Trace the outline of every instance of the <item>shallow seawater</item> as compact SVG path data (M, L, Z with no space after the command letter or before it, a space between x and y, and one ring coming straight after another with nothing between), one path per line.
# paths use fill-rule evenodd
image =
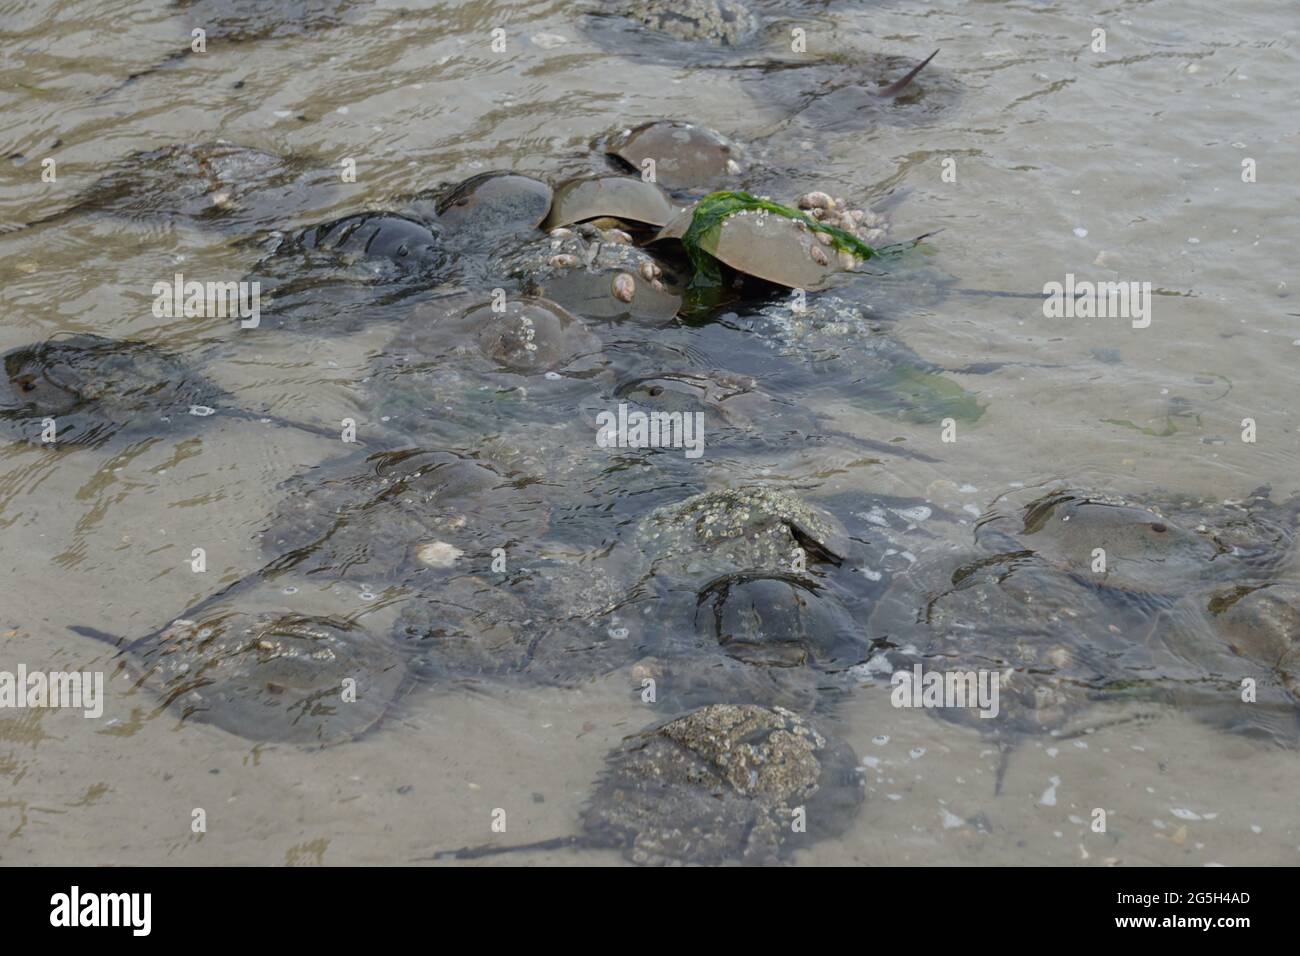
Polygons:
M463 846L524 844L574 834L606 755L626 737L678 712L642 702L639 661L693 652L694 591L644 578L643 517L696 493L759 484L790 491L836 515L859 549L832 588L867 643L882 636L871 608L972 550L978 517L1006 492L1056 481L1133 500L1238 501L1265 485L1277 503L1300 491L1300 426L1293 369L1300 338L1292 235L1296 220L1293 16L1283 3L1121 0L1103 8L1056 2L755 3L765 25L741 51L644 41L638 30L563 2L326 2L289 5L297 15L221 21L223 4L0 2L0 353L66 333L147 341L185 360L226 398L216 413L118 434L96 447L0 446L0 671L105 671L108 689L102 718L64 709L0 710L0 862L11 864L402 864ZM738 186L787 202L814 188L887 213L895 241L932 233L922 246L823 295L843 300L843 321L810 332L780 289L680 323L587 321L594 343L558 376L499 368L438 323L452 289L407 273L387 296L362 283L297 294L291 319L242 330L229 318L155 317L153 286L176 275L227 282L258 272L269 230L290 233L501 168L551 181L615 169L591 144L608 133L663 117L721 130L747 150ZM816 720L857 752L866 800L843 833L794 851L796 864L1294 864L1300 857L1300 750L1286 735L1230 732L1198 695L1110 696L1009 747L974 724L895 707L879 668L826 674ZM412 679L382 723L352 742L319 750L249 740L169 709L119 671L118 649L72 628L137 640L233 585L229 601L348 621L395 641L412 605L455 618L400 645ZM81 210L11 233L71 205L117 161L137 151L222 139L295 160L291 175L232 232L189 218L137 218ZM724 373L753 385L706 426L704 455L597 448L596 415L618 406L617 389L656 375ZM384 509L354 511L316 548L333 524L311 506L360 474L384 478L387 452L404 447L483 467ZM1065 278L1151 283L1150 326L1119 318L1045 318L1040 292ZM440 649L485 620L537 662L508 674ZM615 851L569 848L485 857L484 863L620 863ZM895 102L868 95L937 48L941 54ZM194 21L214 23L206 53L178 57ZM490 280L493 262L459 251L460 280ZM989 659L1003 660L1006 620L988 619ZM883 520L897 533L893 554L869 562ZM1268 570L1273 582L1300 582L1294 555ZM725 676L692 691L727 701ZM1153 616L1158 602L1138 597L1124 613ZM359 446L328 438L353 420ZM793 28L805 30L807 54L789 50ZM449 542L426 561L413 545ZM489 567L499 546L511 570Z

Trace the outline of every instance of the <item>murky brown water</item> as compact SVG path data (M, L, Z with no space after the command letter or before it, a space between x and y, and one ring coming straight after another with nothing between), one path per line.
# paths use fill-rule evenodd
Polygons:
M771 7L775 21L807 30L810 49L917 58L942 48L922 97L862 129L842 130L834 102L792 118L787 86L754 84L753 73L657 56L653 48L595 42L570 3L352 3L330 21L228 45L116 87L184 45L189 24L178 10L153 1L0 3L0 224L47 216L131 151L219 138L333 165L356 158L358 181L314 197L287 226L302 226L496 167L557 179L590 167L590 140L610 130L661 117L690 119L766 149L766 190L789 198L812 187L870 204L900 186L910 190L891 210L896 237L938 230L930 261L965 288L1035 293L1067 273L1098 280L1148 280L1158 291L1149 329L1118 319L1046 320L1036 300L950 295L936 305L899 308L892 331L923 357L946 368L1006 362L991 374L954 376L986 409L951 445L940 444L938 425L877 418L822 391L818 409L844 431L933 453L942 463L802 451L779 461L775 473L822 498L852 489L925 498L969 521L1010 485L1063 478L1084 487L1229 499L1270 484L1276 497L1300 490L1300 431L1293 372L1300 341L1293 248L1297 213L1294 12L1285 2L1182 0L1102 4L958 2L808 5L800 14ZM0 861L10 864L397 863L489 839L492 810L505 807L511 844L576 832L578 811L607 751L654 719L619 671L574 687L420 687L378 732L318 753L250 742L155 710L148 694L111 691L101 720L49 709L0 715ZM867 801L848 834L798 853L797 863L962 864L1058 863L1293 864L1300 853L1300 761L1295 751L1226 734L1173 709L1108 706L1082 718L1097 731L1071 740L1028 740L1011 757L1002 794L993 793L998 751L978 733L891 705L880 686L862 688L839 708L833 724L864 760ZM112 649L69 631L74 624L138 637L262 564L256 535L279 500L278 483L336 454L311 435L233 420L197 433L67 454L17 444L0 449L0 669L112 669ZM176 271L225 279L243 276L257 256L217 232L79 216L0 239L0 352L65 330L143 339L198 359L206 342L238 339L224 319L155 319L150 288ZM343 337L264 334L204 370L247 407L326 426L363 411L362 381L391 328ZM619 860L614 853L557 851L498 860L568 865ZM320 611L349 598L323 592L302 597ZM1109 811L1106 835L1087 828L1095 807ZM192 548L207 550L207 573L190 571ZM43 158L57 159L58 182L41 182ZM1258 422L1258 442L1240 440L1243 418ZM491 51L491 30L506 30L507 54ZM206 810L207 834L191 832L192 810ZM1107 52L1088 48L1097 27L1107 30ZM1257 182L1241 181L1245 158L1257 163ZM727 466L714 466L708 482L727 483ZM944 159L956 160L956 182L943 179Z

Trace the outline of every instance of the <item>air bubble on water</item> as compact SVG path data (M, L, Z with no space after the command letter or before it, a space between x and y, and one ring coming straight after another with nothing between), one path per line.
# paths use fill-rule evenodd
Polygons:
M923 747L915 747L910 750L910 755L913 760L919 759L921 757L926 753L926 749Z
M558 380L563 377L557 372L553 371L549 371L544 374L544 378L548 380Z
M1088 229L1081 227L1075 227L1073 232L1077 237L1082 238L1086 237L1088 234Z
M364 590L360 592L360 598L365 601L371 601L375 599L376 595L368 590Z
M298 589L292 586L287 586L282 589L282 593L287 594L293 594L297 593Z
M889 742L889 736L881 734L882 735L877 735L872 738L872 742L878 746L883 746Z
M608 635L611 639L618 640L625 640L629 634L628 628L624 627L611 626L607 630Z
M205 417L215 413L215 409L207 406L199 405L192 405L189 409L189 414L201 417Z

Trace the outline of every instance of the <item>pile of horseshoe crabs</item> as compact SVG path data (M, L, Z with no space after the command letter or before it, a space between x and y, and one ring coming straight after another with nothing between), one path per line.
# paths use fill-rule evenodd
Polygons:
M890 241L888 216L822 188L783 194L772 141L750 143L677 118L611 130L594 140L584 173L553 181L542 171L494 170L326 222L293 226L296 203L326 187L310 163L219 142L133 155L65 213L185 220L234 234L264 291L262 328L215 350L214 362L256 335L337 335L390 326L392 335L359 388L357 443L333 445L324 463L290 480L260 533L261 568L139 638L80 631L119 646L121 671L166 714L255 740L307 747L341 745L378 731L393 709L470 684L574 686L613 674L654 718L610 755L574 831L538 845L612 848L636 863L770 863L848 830L865 797L858 757L834 735L837 705L850 694L887 693L892 670L985 671L999 675L1002 707L994 721L952 707L934 711L1011 750L1017 739L1086 727L1106 702L1134 700L1182 709L1223 729L1294 747L1300 698L1300 587L1294 543L1300 501L1260 488L1214 502L1155 492L1138 498L1057 481L1005 490L976 521L921 500L877 494L860 482L822 486L809 462L920 461L942 472L941 450L895 439L888 422L977 421L983 406L959 381L989 368L946 369L925 361L898 338L895 322L913 300L871 298L881 275L900 275L942 297L923 243ZM7 352L0 418L16 440L36 441L35 424L49 416L65 423L62 455L154 433L244 425L332 433L319 423L281 421L209 385L202 369L150 346L81 335ZM694 55L744 71L762 46L766 21L740 0L605 3L589 18L594 35L643 30L652 56ZM847 116L889 115L908 99L934 109L951 81L941 73L928 90L918 62L882 62L878 79L845 81L846 63L833 59L806 67L805 87L835 92L798 102L796 71L751 71L774 102ZM702 420L705 454L692 460L678 442L598 444L596 416L622 407L675 427ZM867 427L849 430L819 409L829 393L861 411ZM503 844L438 852L466 857L523 848Z

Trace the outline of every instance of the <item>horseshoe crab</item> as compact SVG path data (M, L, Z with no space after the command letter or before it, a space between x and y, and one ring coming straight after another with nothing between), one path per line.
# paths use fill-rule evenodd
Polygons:
M512 550L513 571L496 575L484 573L462 577L423 590L404 606L393 632L398 640L412 649L421 676L440 681L484 678L524 681L531 685L570 686L613 671L641 657L646 651L640 618L627 606L633 602L616 560L595 559L579 561L544 546Z
M763 666L719 652L716 643L710 648L652 652L634 661L626 670L629 688L635 699L645 702L647 694L653 691L653 702L658 709L672 714L724 701L732 703L786 708L801 713L830 713L843 697L854 691L853 681L806 666Z
M761 392L755 379L721 372L713 373L668 371L658 374L642 375L622 381L615 389L615 398L648 410L671 412L709 412L729 423L748 424L771 409L772 399Z
M504 262L506 274L521 281L526 292L553 300L578 315L594 319L632 318L663 323L675 316L681 303L681 288L676 276L646 251L632 244L630 235L618 229L600 229L588 223L572 227L556 227L547 236L506 255Z
M481 244L486 236L530 231L539 227L551 208L553 193L550 186L541 180L511 171L497 170L475 175L444 191L439 191L433 217L450 233L462 233Z
M459 308L466 299L454 299L415 309L392 346L396 352L411 354L424 364L435 364L451 359L461 360L472 355L489 364L492 369L522 375L537 375L561 370L601 353L602 343L578 318L553 301L535 295L505 300L499 305L478 302L466 309Z
M366 261L383 263L403 272L434 273L446 264L446 256L442 249L441 228L436 224L422 223L406 217L389 213L360 213L302 230L289 242L298 249L331 253L348 262Z
M1217 630L1233 653L1268 669L1280 683L1295 704L1300 705L1300 586L1292 582L1279 582L1219 595L1208 603L1208 610Z
M849 553L850 543L841 523L830 513L808 505L789 493L762 487L744 487L698 494L678 504L660 507L644 517L637 531L637 541L647 554L650 574L672 580L697 581L700 577L747 571L783 572L801 558L809 564L841 565Z
M626 163L639 173L646 169L647 160L652 162L656 182L669 191L711 189L738 177L742 171L740 146L716 131L690 123L678 121L656 121L620 131L606 142L604 151Z
M618 0L619 12L639 22L650 29L679 40L700 41L717 45L737 46L752 37L758 30L758 18L747 5L739 0L678 0L670 3L663 0Z
M1241 503L1208 503L1174 499L1160 505L1116 495L1080 491L1054 485L1014 491L1001 497L977 524L976 539L982 550L929 569L928 576L891 590L873 611L869 628L874 639L912 648L912 656L938 669L991 671L1002 675L1004 703L997 720L974 720L970 709L940 709L938 716L970 723L998 737L1005 754L1017 735L1058 731L1096 699L1190 700L1193 708L1202 706L1191 692L1224 672L1221 646L1207 617L1206 589L1237 583L1247 592L1269 578L1289 552L1296 502L1274 505L1263 488Z
M59 222L81 215L109 215L140 222L210 226L227 231L248 230L282 221L323 200L333 188L333 176L327 171L314 169L306 160L281 157L269 152L220 140L208 143L172 145L152 150L138 151L113 163L108 172L65 208L27 224L6 231Z
M208 723L250 740L323 747L354 739L375 726L407 687L407 671L396 649L348 621L289 614L252 614L229 610L208 613L200 621L179 619L163 629L129 644L123 649L124 665L136 683L157 694L181 719ZM116 639L89 628L72 628L79 633L118 644Z
M1172 688L1168 695L1174 704L1215 726L1291 748L1300 746L1300 586L1293 580L1280 579L1263 583L1238 585L1189 595L1156 627L1157 638L1182 659L1199 669L1201 680Z
M607 765L582 815L583 836L562 838L519 847L490 846L438 853L438 857L470 858L518 850L572 847L619 849L630 862L644 865L725 864L769 865L781 862L797 850L846 832L865 798L856 755L847 744L825 735L804 718L784 708L713 703L632 736L606 759Z
M130 75L113 93L143 77L183 62L195 51L192 42L192 30L197 27L204 29L206 43L213 43L214 51L227 44L236 44L263 39L301 36L311 31L328 29L342 23L352 0L280 0L276 3L265 0L172 0L170 6L184 12L180 20L189 44L152 66Z
M659 596L652 615L669 640L707 667L709 658L720 653L758 667L800 668L806 665L821 671L843 671L869 658L869 642L851 612L869 598L865 581L845 567L852 545L843 525L827 511L806 504L790 494L759 486L699 494L682 502L656 509L642 520L634 540L644 555L644 584ZM688 607L682 599L688 593L695 596Z
M441 226L390 213L363 212L287 234L273 233L259 243L264 254L245 281L259 283L267 308L262 309L261 327L313 332L317 334L346 332L391 318L391 304L408 297L422 294L445 278L453 258L444 247Z
M722 372L663 371L626 377L613 389L613 401L648 416L702 415L703 426L711 452L726 451L768 450L785 442L804 443L812 436L829 433L814 417L799 406L779 401L761 389L754 378ZM594 413L609 408L610 399L602 394L586 406Z
M605 175L568 180L556 188L550 211L542 226L547 231L585 221L611 219L643 226L663 227L676 213L669 199L657 185L638 178L615 175Z
M721 576L702 586L697 597L696 629L703 637L712 639L728 655L749 663L779 667L797 667L810 663L824 669L846 668L864 661L869 647L860 628L823 585L804 574L746 572Z
M566 685L614 669L642 654L638 618L619 609L631 599L617 560L547 536L553 507L549 490L535 475L497 466L480 453L404 450L371 455L364 470L337 464L320 475L308 473L285 483L286 498L260 539L269 563L222 593L226 603L262 593L295 593L299 586L326 590L359 610L401 603L392 631L413 674L422 680L441 681L487 677ZM557 504L567 508L569 499L561 495Z
M539 538L547 528L549 506L539 490L528 485L522 475L463 453L409 448L372 454L361 471L350 464L314 470L283 482L284 497L260 538L275 572L291 569L316 577L346 578L379 588L396 583L418 587L422 578L448 576L435 569L484 570L490 562L492 549Z
M940 51L936 50L919 62L915 58L858 51L839 51L814 59L783 59L767 61L744 77L743 83L759 109L774 109L792 118L815 139L823 133L857 130L885 123L919 123L950 108L960 93L953 76L937 68L926 69ZM925 69L924 83L916 80Z
M876 254L863 240L882 236L881 220L865 210L849 210L846 203L819 191L800 196L798 210L741 192L716 192L676 214L655 236L653 241L680 240L696 268L696 283L701 282L701 274L718 285L713 259L741 273L790 288L815 291L825 288L837 272L853 270L862 260Z
M757 338L783 357L816 369L833 394L874 415L915 423L939 422L950 417L962 423L980 420L985 410L977 395L963 386L952 376L985 374L1004 367L1001 363L986 363L950 369L924 359L897 337L888 333L887 319L879 318L874 306L860 302L857 293L862 284L854 284L852 297L836 292L786 298L771 297L765 302L738 310L727 317L730 325Z
M977 525L976 541L989 550L1026 550L1051 566L1120 597L1175 596L1199 585L1257 581L1283 563L1291 553L1300 501L1273 506L1267 489L1259 489L1242 502L1209 503L1189 501L1141 502L1118 495L1081 491L1060 485L1015 491L1001 497Z
M98 446L118 435L131 436L193 427L197 421L220 411L223 417L262 421L337 438L337 434L232 407L231 396L199 374L183 359L155 346L85 334L76 334L14 349L2 354L5 379L0 384L0 418L19 439L35 444L43 444L52 420L54 446Z

